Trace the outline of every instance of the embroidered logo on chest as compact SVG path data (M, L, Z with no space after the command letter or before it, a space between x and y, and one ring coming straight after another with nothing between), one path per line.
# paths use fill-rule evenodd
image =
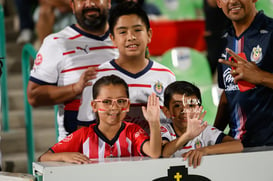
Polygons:
M163 88L163 84L159 81L158 81L154 84L153 88L157 95L161 95L162 94L164 89Z
M194 149L202 148L203 146L203 144L201 140L197 139L194 144Z
M255 48L254 46L251 53L251 61L256 63L257 65L261 60L263 55L262 54L262 49L258 44Z

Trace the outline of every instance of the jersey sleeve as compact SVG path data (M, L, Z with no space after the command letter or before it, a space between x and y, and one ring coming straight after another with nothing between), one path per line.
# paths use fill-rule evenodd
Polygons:
M203 140L205 140L206 143L204 144L207 146L214 145L218 143L222 141L217 138L221 137L222 138L224 134L223 133L223 132L212 126L208 125L206 129L204 130L202 134ZM218 140L218 142L216 141Z
M81 103L80 105L77 120L78 118L78 125L85 125L91 122L96 119L95 114L92 110L91 104L92 98L93 100L92 90L93 86L89 86L84 89L82 94Z
M162 140L165 140L169 142L173 139L172 138L170 130L168 128L167 124L161 124L161 128L160 126Z
M139 125L133 124L130 126L131 128L130 130L133 135L133 147L136 152L134 153L135 157L137 155L146 155L143 151L143 144L147 141L149 140L149 136L148 135Z
M78 152L82 153L82 135L88 134L86 132L86 130L89 128L83 128L76 131L69 135L65 138L50 148L50 150L54 152L54 153L69 152Z
M51 84L56 84L58 79L59 69L58 71L58 66L61 61L62 55L61 56L61 51L59 51L59 46L60 46L57 42L57 40L54 40L53 37L49 36L44 41L44 42L41 47L36 56L33 67L30 74L30 80L36 83L41 84L41 82Z
M217 69L218 73L218 77L217 81L218 79L218 84L219 88L224 89L225 89L225 86L223 78L223 65L219 63L218 62Z

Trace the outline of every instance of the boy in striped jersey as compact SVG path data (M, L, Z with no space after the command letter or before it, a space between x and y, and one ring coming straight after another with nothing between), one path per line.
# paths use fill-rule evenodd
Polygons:
M128 86L124 80L114 75L101 77L93 86L93 95L92 108L97 115L98 123L91 124L89 127L85 127L74 132L66 138L56 144L40 157L38 161L61 161L81 164L82 163L90 163L89 159L103 159L107 157L119 157L142 156L149 156L157 159L161 153L160 119L160 114L159 99L154 93L149 96L147 108L143 107L142 110L144 115L150 126L150 138L148 135L141 127L133 123L129 123L123 121L130 106Z
M193 165L195 167L200 164L202 156L206 155L238 152L242 151L243 147L240 140L236 140L231 137L226 135L221 131L213 127L202 121L206 112L203 111L200 89L187 81L177 81L172 83L165 89L164 96L164 105L163 110L166 115L173 122L162 124L161 129L163 144L162 156L165 157L184 157L184 159L189 159L189 166Z
M151 40L152 32L147 15L143 9L137 4L133 2L126 2L118 5L110 12L109 24L110 36L114 45L119 49L119 57L103 64L98 69L97 79L98 78L105 75L115 74L125 80L129 87L131 106L130 110L127 114L125 120L131 122L138 124L146 131L149 132L149 126L142 113L141 107L147 105L148 96L154 93L159 97L160 103L163 106L163 93L166 86L175 80L175 76L169 69L164 66L145 57L146 47ZM78 116L79 124L83 126L90 123L96 118L90 106L92 99L92 87L86 87L83 92L82 103L80 107ZM163 114L162 112L161 118L163 118Z

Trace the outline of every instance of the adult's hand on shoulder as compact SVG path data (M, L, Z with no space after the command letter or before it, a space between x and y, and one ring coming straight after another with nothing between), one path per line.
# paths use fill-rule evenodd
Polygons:
M83 89L87 86L91 86L92 84L91 80L95 79L97 74L97 68L95 67L90 67L85 71L84 71L80 77L79 81L77 83L73 84L72 85L72 89L74 93L78 95L82 93Z

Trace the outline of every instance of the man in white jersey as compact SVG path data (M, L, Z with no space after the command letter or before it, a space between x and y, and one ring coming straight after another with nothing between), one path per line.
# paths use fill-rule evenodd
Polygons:
M163 95L164 89L169 84L175 80L175 75L166 67L158 63L145 58L145 52L147 45L151 40L151 31L149 21L147 14L143 11L139 5L133 2L127 2L117 5L110 13L109 24L110 36L115 46L117 46L119 50L119 57L103 64L98 69L97 78L107 75L114 74L122 78L128 84L130 95L130 101L131 103L130 110L125 119L127 121L133 122L140 125L145 131L149 132L149 128L147 122L143 116L141 108L147 104L148 97L153 91L159 98L161 106L163 105ZM80 107L78 117L79 125L83 125L95 119L95 116L91 109L92 91L92 87L89 86L84 89L82 99L82 103Z
M77 129L77 115L82 92L85 87L91 85L88 81L96 77L96 69L100 64L117 56L117 50L113 45L109 37L108 26L108 11L111 6L111 0L91 0L87 1L77 0L71 0L71 7L76 18L77 24L69 26L59 32L46 37L38 53L31 73L27 91L29 103L33 106L59 105L58 119L59 133L59 140L60 140Z

